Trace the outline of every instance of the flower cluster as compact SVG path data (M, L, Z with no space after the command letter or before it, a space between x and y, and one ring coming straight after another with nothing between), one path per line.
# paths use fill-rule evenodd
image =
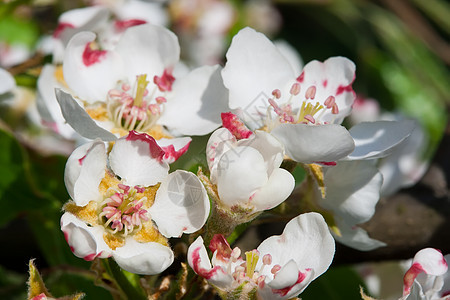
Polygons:
M94 1L93 5L63 13L52 35L41 41L41 51L52 56L52 61L42 66L36 83L38 122L51 130L52 137L70 143L64 174L64 183L70 198L63 206L60 227L73 255L92 263L97 282L115 292L115 298L158 299L161 293L180 299L192 292L217 294L223 299L294 299L331 266L336 250L335 241L362 252L386 246L384 241L372 238L360 225L372 219L380 198L417 181L428 165L417 158L427 140L417 122L401 117L383 117L356 94L353 84L357 78L355 63L340 55L322 61L313 60L305 65L286 43L274 43L264 34L250 27L243 28L234 35L223 59L225 36L237 24L235 7L220 1L197 0L190 2L175 0L167 4L131 0L122 2ZM427 248L418 252L404 277L402 299L438 299L445 296L443 290L447 261L437 249ZM285 228L280 235L268 236L257 246L246 240L239 246L231 246L254 222L281 224ZM53 297L44 286L34 264L30 262L29 299L48 299ZM264 1L264 9L249 1L249 18L259 10L272 19L270 24L252 23L273 33L278 29L277 13ZM6 99L14 98L17 87L13 76L0 68L0 95ZM167 28L169 16L179 36ZM431 277L424 282L421 273ZM196 43L187 42L196 35ZM176 281L177 290L169 285Z

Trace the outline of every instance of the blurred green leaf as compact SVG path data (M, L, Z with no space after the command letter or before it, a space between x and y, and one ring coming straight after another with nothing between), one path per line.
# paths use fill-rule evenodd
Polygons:
M76 269L51 269L51 273L44 277L45 284L51 293L56 297L60 297L73 294L77 292L82 292L87 295L82 299L86 300L105 299L112 299L111 294L105 289L101 287L94 285L94 281L91 277L83 275L83 272L76 273Z
M39 199L34 193L29 184L26 171L29 167L28 157L25 151L12 135L4 131L0 130L0 144L2 147L2 151L0 151L0 204L2 208L0 212L0 226L4 226L20 212L30 209L39 207Z
M0 266L0 299L4 299L17 300L26 298L26 281L27 279L25 274L19 274L13 271L8 270Z
M299 297L304 300L315 300L319 299L336 300L361 300L361 297L359 293L359 287L361 286L366 290L365 286L358 274L354 270L353 268L344 266L333 267L312 282Z
M431 20L441 28L448 34L450 34L450 6L448 2L439 0L429 0L425 1L421 0L412 0L424 13L428 15Z
M37 24L32 21L17 17L13 15L8 15L0 17L0 41L4 41L10 44L20 44L25 46L26 48L31 49L39 38L39 32Z

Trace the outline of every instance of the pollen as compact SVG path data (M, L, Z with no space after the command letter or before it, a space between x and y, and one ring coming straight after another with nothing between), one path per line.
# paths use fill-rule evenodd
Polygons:
M93 119L99 121L107 121L108 119L107 110L105 106L103 105L95 105L97 106L89 107L88 107L85 109L89 116Z
M83 206L77 206L74 201L70 201L64 205L63 208L65 211L70 213L74 215L81 220L92 226L99 225L97 215L97 202L95 201L90 201L87 205Z
M308 164L307 167L312 175L316 181L319 187L320 193L321 191L322 198L325 198L326 194L324 179L324 176L322 167L320 165L312 163L313 164Z
M103 238L106 244L113 250L114 250L119 247L121 247L125 245L125 239L122 237L116 235L110 234L112 233L105 232L103 236Z
M143 226L141 230L140 230L134 234L134 239L137 241L142 243L153 242L159 243L165 246L168 246L168 242L167 238L164 237L151 222L146 222Z
M60 65L56 67L54 73L54 77L56 78L57 82L63 85L63 86L68 88L68 87L63 75L63 70L62 65Z

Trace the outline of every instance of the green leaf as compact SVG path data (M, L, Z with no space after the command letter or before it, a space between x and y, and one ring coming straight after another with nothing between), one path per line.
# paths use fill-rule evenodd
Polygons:
M76 270L60 269L52 269L52 271L49 275L44 277L45 282L47 287L55 297L61 297L81 292L87 295L83 299L87 300L104 299L104 300L113 299L110 293L105 289L101 287L94 285L94 279L88 276L84 276L82 272L78 273L73 272Z
M27 298L26 291L26 274L19 274L15 272L6 269L0 266L0 299L7 299L14 300L25 299Z
M11 220L20 212L32 208L37 208L39 205L39 200L30 187L25 170L29 167L28 163L29 163L26 152L12 135L4 131L0 130L0 144L2 147L2 151L0 151L0 205L2 208L0 211L0 226L3 226Z
M328 299L329 300L362 300L359 291L361 285L366 291L365 285L357 273L350 267L343 266L341 267L333 267L312 282L300 296L302 300Z
M9 44L21 44L30 49L34 46L39 36L39 31L37 25L31 21L12 15L8 15L0 18L0 40L7 42Z

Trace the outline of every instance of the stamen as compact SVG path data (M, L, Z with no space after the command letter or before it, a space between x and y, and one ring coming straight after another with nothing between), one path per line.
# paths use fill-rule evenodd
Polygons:
M290 94L295 96L299 94L300 92L300 88L301 88L299 83L294 83L291 88L290 90Z
M305 94L306 99L314 99L315 97L316 91L316 87L314 86L310 86L307 90Z
M155 99L158 104L162 104L167 102L166 98L161 96L156 97Z
M313 124L315 124L315 120L313 116L312 118L312 116L308 114L304 116L304 119L308 121Z
M281 270L281 266L277 264L276 266L275 264L271 270L271 273L275 275L275 274Z
M125 92L130 90L130 88L131 88L129 84L124 83L121 87L124 92L125 90Z
M328 109L332 108L335 104L335 98L334 96L330 96L325 100L324 104Z
M137 87L136 94L134 102L135 107L136 106L140 106L143 100L144 95L146 90L146 88L149 83L150 82L145 79L147 79L147 75L145 74L143 75L141 75L137 76Z
M332 114L338 114L339 112L339 111L338 107L336 103L335 102L332 108Z
M281 97L281 91L278 89L276 89L272 91L272 95L277 99L280 99Z
M263 265L270 265L272 262L272 256L269 254L265 254L263 257L263 261L262 259Z
M252 278L256 267L256 265L259 259L259 253L255 248L254 250L246 252L245 251L246 259L246 273L249 278Z

